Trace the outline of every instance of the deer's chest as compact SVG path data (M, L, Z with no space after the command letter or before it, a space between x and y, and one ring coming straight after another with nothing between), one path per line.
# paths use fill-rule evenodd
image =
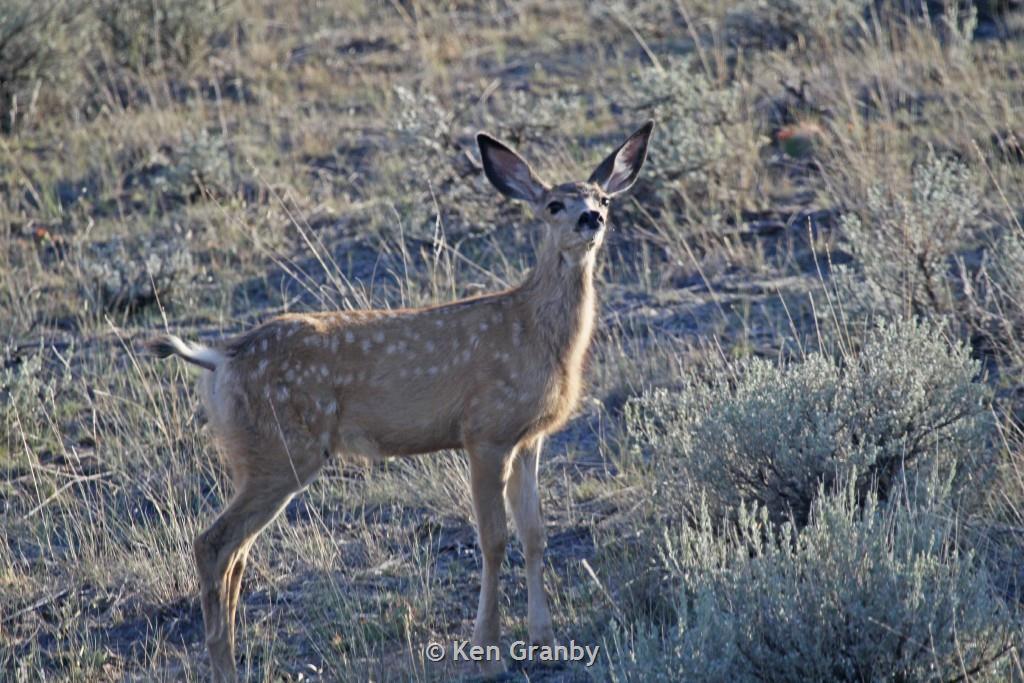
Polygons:
M579 402L584 383L583 376L586 355L590 340L590 328L583 330L561 354L552 354L544 365L542 370L532 382L526 380L520 390L524 410L519 411L520 419L532 433L545 433L559 429L571 417Z

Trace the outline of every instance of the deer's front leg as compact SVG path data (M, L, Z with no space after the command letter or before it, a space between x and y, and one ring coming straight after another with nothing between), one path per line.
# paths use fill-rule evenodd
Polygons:
M538 488L537 473L542 440L538 440L533 446L525 449L514 460L506 492L507 499L512 512L518 534L523 545L528 596L528 631L531 642L540 645L554 645L554 634L551 616L543 583L543 560L546 541Z
M514 449L494 446L480 446L469 449L471 487L480 545L483 557L480 595L473 637L473 645L500 647L500 615L498 601L500 567L505 556L507 541L507 523L504 502L504 492L509 465ZM481 663L481 669L488 674L505 671L504 662L489 659Z

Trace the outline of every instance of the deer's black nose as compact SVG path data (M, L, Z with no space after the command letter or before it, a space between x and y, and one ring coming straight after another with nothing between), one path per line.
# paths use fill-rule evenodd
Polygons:
M578 231L587 228L595 231L599 229L604 220L603 216L597 211L585 211L580 215L576 229Z

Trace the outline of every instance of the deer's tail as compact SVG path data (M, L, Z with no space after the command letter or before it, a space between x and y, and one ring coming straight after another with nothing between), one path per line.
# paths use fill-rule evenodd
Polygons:
M188 362L210 371L214 371L227 360L223 353L215 349L201 345L194 345L186 342L174 335L162 335L146 341L145 347L149 353L159 358L164 358L174 355L178 355Z

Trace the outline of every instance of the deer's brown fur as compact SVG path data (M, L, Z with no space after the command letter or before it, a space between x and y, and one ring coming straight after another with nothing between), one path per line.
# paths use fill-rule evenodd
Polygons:
M234 680L234 620L247 553L260 530L280 512L292 496L310 483L330 457L408 456L453 448L466 448L470 458L471 484L484 565L474 641L482 645L497 644L500 635L496 582L507 539L504 504L507 500L524 544L528 589L528 623L531 640L548 645L554 637L542 581L543 531L536 477L542 437L560 428L573 412L581 392L583 364L593 331L595 310L593 275L595 256L604 236L608 199L630 187L644 159L652 124L648 124L614 151L586 182L549 187L511 149L482 134L479 139L486 173L502 193L531 203L546 229L535 267L521 285L506 291L429 308L293 314L278 317L212 348L196 347L169 336L151 341L150 349L160 357L175 353L205 369L202 392L213 434L237 489L232 501L194 543L206 632L215 678Z

